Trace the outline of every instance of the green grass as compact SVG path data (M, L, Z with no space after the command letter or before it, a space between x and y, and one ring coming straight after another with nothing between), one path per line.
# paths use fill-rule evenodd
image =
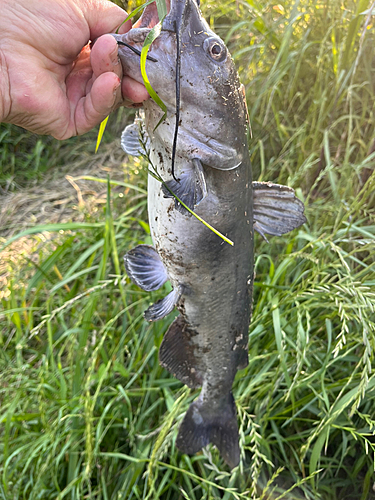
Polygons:
M146 199L144 193L130 189L121 199L113 184L106 207L84 222L49 228L30 228L30 232L48 230L56 236L47 245L41 236L32 236L33 251L24 265L12 264L0 319L0 455L0 499L163 499L254 499L365 500L374 498L375 404L374 350L375 346L375 194L374 66L372 52L375 39L372 18L362 13L371 7L370 2L260 2L210 2L201 2L206 16L229 46L246 87L253 134L250 144L255 179L276 181L290 185L306 203L307 224L288 236L272 238L269 245L257 237L254 312L250 329L249 366L238 373L234 387L239 416L242 457L241 467L231 475L213 447L191 457L180 454L174 445L178 426L189 404L196 397L158 365L157 351L172 318L150 325L141 318L143 309L166 292L147 294L130 284L124 274L122 255L137 244L150 241L146 224ZM91 140L91 152L95 147L95 135L61 144L27 134L21 139L19 129L1 125L9 143L1 142L2 178L11 178L14 186L36 179L36 159L47 169L59 148L80 158L90 157L82 145ZM131 182L145 188L145 167ZM113 119L109 134L118 135L119 124Z
M84 136L71 138L67 141L61 142L51 137L39 136L18 127L7 124L0 124L0 194L4 194L32 184L36 184L47 175L52 176L56 168L62 169L78 163L83 164L93 159L96 144L97 130L93 130ZM112 116L103 139L103 144L110 143L119 137L123 128L122 123L127 112L124 108L117 112L116 116Z

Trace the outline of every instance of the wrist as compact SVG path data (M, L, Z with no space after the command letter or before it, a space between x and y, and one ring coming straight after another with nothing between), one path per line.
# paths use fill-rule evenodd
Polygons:
M0 122L6 121L10 113L11 104L10 93L10 85L9 74L5 56L4 52L0 49Z

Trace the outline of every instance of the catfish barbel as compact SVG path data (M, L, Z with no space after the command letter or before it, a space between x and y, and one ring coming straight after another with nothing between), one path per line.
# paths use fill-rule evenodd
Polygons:
M166 297L148 308L144 317L151 322L166 317L176 306L180 313L164 336L159 353L160 364L190 388L201 388L200 394L190 406L179 429L176 446L184 453L194 454L210 442L217 446L223 458L232 469L239 464L240 454L237 418L232 386L237 371L248 365L248 333L252 307L254 252L254 228L262 234L281 235L305 223L303 204L295 196L291 188L268 183L252 183L247 132L247 111L244 90L230 55L224 43L210 28L202 17L196 0L171 0L168 14L162 23L160 34L150 47L146 69L150 83L167 107L167 117L157 126L164 113L152 99L144 103L145 127L148 137L149 159L165 186L150 173L148 180L148 212L153 246L139 245L125 256L125 266L130 279L145 291L158 290L168 279L174 289ZM140 50L150 29L158 23L156 4L148 5L132 30L124 35L114 35L119 43L119 55L125 73L142 83L139 56L124 44ZM123 146L128 153L137 154L139 147L138 134L131 125L123 132ZM233 248L195 218L171 195L170 191L204 220L234 242ZM179 84L178 109L176 109L176 77ZM178 125L177 142L174 134Z

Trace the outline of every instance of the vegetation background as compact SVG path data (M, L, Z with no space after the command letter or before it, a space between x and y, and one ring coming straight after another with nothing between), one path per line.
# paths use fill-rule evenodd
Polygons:
M234 390L238 407L242 456L241 465L231 474L213 447L191 457L179 454L174 444L178 426L189 404L196 397L158 365L158 347L173 317L149 326L142 318L144 308L166 292L147 294L130 284L124 273L121 256L138 243L150 242L146 209L146 164L124 155L119 148L119 134L132 117L124 109L112 116L99 155L93 156L97 131L60 143L4 124L0 126L1 239L0 386L0 499L128 499L254 499L343 499L364 500L374 498L375 402L374 350L375 346L375 129L375 71L373 3L363 0L252 1L202 1L203 14L228 45L246 88L253 133L250 145L255 180L270 180L292 186L306 205L307 224L291 234L265 242L256 236L256 273L254 311L250 332L250 366L237 374ZM132 0L126 8L131 11L138 3Z

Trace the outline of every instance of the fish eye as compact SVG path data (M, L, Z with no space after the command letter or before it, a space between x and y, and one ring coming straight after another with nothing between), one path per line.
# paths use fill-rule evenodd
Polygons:
M210 38L205 39L203 46L204 49L211 59L215 62L222 62L226 59L227 55L227 51L226 47L220 39L212 37L208 37Z

